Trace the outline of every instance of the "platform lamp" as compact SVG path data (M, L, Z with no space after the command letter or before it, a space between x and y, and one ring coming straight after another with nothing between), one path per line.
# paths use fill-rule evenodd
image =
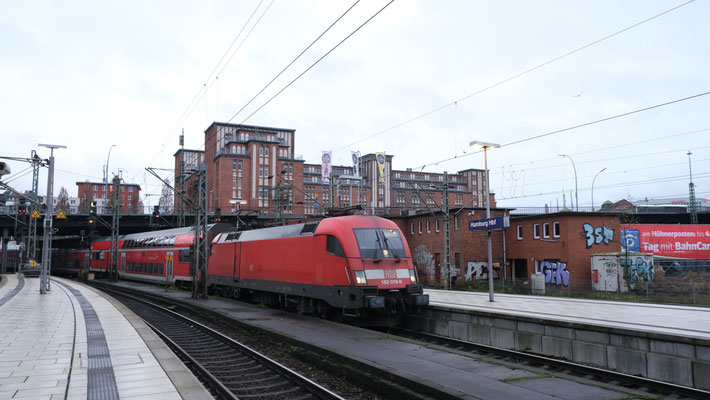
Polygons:
M473 141L469 143L471 147L479 147L483 149L484 155L485 186L486 206L486 218L490 220L490 200L489 177L489 172L487 166L487 149L499 149L501 145L494 143L478 141ZM494 302L493 269L492 266L492 244L491 231L487 230L488 263L489 298L489 302Z
M230 199L229 202L231 204L236 204L238 208L237 211L237 216L236 229L239 230L239 216L241 212L241 206L247 204L247 201L240 199Z

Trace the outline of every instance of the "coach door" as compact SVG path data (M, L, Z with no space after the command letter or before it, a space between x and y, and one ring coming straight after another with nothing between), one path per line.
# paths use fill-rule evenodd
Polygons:
M121 253L120 268L120 270L124 275L126 271L126 253L124 252Z
M166 257L166 265L165 263L166 269L166 277L167 281L172 282L173 278L173 252L167 252Z

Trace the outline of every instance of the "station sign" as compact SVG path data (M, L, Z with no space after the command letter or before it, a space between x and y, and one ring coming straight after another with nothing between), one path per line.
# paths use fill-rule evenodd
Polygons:
M509 227L509 217L502 217L496 217L478 220L469 221L469 230L473 231L502 229L508 227Z

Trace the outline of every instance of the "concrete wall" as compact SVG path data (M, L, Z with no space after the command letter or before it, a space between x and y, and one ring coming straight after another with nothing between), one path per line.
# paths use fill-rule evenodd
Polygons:
M598 367L710 391L710 341L704 340L603 327L537 319L451 309L440 307L430 307L407 316L405 324L406 328L475 343L507 349L540 353L578 363L590 364Z

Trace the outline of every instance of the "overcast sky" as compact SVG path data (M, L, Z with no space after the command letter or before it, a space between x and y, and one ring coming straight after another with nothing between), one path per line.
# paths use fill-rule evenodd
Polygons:
M557 155L568 154L576 165L580 206L591 206L591 186L595 174L594 199L597 207L605 200L688 197L688 149L692 151L692 169L698 197L710 197L710 94L524 142L516 142L710 91L710 2L698 0L642 23L648 19L684 4L685 0L529 1L395 1L255 114L251 114L389 2L381 0L363 0L242 112L236 113L308 45L352 5L353 1L246 0L198 2L136 2L54 1L4 2L0 9L0 157L29 157L31 149L48 158L49 152L37 143L64 144L68 149L56 150L55 195L63 185L76 197L76 181L101 181L111 144L110 171L121 171L125 182L141 184L144 194L160 194L158 181L144 171L148 167L172 169L180 131L184 127L186 148L203 149L204 131L213 120L296 129L295 151L309 163L319 163L321 150L332 150L335 165L348 165L351 150L364 154L383 151L394 156L393 168L441 172L483 167L483 155L469 149L469 141L480 140L505 145L488 156L492 187L502 207L562 205L564 192L568 200L576 185L571 161ZM31 174L26 163L10 161L13 174L1 179L20 191L31 188ZM40 193L46 192L46 171L41 172ZM157 204L157 197L147 197L144 205ZM171 172L161 173L172 181Z

